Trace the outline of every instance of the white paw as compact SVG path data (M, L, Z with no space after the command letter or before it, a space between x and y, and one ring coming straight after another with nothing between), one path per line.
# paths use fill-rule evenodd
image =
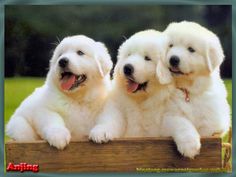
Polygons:
M49 129L47 129L46 135L46 139L51 146L55 146L57 148L62 150L63 149L69 144L71 137L70 133L68 129L64 127L52 127Z
M90 132L89 139L96 143L104 143L108 142L108 141L113 139L113 137L110 129L110 132L109 129L105 126L102 125L98 125L94 127Z
M183 156L188 157L192 159L194 159L194 157L200 153L201 144L200 142L200 138L196 138L190 137L192 138L186 138L181 141L178 141L177 146L178 150Z

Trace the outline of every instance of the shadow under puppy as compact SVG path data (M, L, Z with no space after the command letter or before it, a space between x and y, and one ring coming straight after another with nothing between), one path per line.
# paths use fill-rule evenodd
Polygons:
M41 87L36 89L29 97L25 99L17 109L6 126L6 134L17 141L32 141L40 139L45 139L49 144L58 148L58 149L62 149L68 144L70 140L77 140L85 136L88 136L89 132L94 125L97 116L102 108L107 95L107 91L110 83L109 76L109 72L112 66L112 62L109 54L104 44L97 42L92 39L82 35L78 35L64 38L56 48L50 62L50 69L47 75L45 84Z
M114 74L114 78L112 81L112 88L108 99L103 111L99 116L96 126L90 131L90 139L98 143L106 142L115 138L122 137L160 136L160 133L161 117L165 113L166 103L169 98L171 91L171 86L161 84L157 81L156 74L156 70L161 70L162 68L160 64L161 60L165 55L165 51L167 47L167 38L160 32L153 30L147 30L145 31L139 32L133 35L120 46L118 54L118 61L115 67Z
M176 88L171 97L168 104L169 108L163 118L162 131L162 136L171 136L175 140L179 152L185 156L192 158L199 153L201 145L200 141L200 137L209 136L216 134L224 135L228 130L230 126L230 110L229 105L227 102L227 92L219 73L219 68L224 58L223 51L218 37L212 32L196 23L192 22L183 21L178 23L171 23L163 33L167 35L169 39L169 45L163 65L168 71L164 76L160 82L167 83L172 80Z

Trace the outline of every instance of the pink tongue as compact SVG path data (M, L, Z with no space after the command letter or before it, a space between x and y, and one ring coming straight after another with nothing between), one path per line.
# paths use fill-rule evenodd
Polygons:
M69 90L75 82L76 80L76 76L74 75L70 75L72 76L68 76L70 77L62 81L61 86L62 89L65 90Z
M131 93L132 92L136 91L139 85L139 84L129 80L128 83L127 87L127 91Z

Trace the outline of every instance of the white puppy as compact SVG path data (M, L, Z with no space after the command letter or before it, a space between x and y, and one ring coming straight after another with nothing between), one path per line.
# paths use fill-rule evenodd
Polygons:
M163 63L165 68L169 69L169 75L167 71L161 81L169 82L172 77L176 88L168 105L169 107L163 119L162 132L162 136L172 136L177 144L178 150L185 156L192 158L199 153L200 147L200 137L207 136L211 136L216 133L223 134L228 131L230 124L230 110L226 99L227 93L224 84L219 75L219 67L223 61L224 57L223 51L218 37L210 31L196 23L183 21L179 23L171 23L164 32L169 38L169 48L165 59Z
M97 124L91 131L89 138L98 143L106 142L114 138L123 137L160 136L160 128L161 121L160 117L165 113L166 102L169 98L170 93L169 88L165 85L163 85L156 81L156 69L162 80L162 71L160 60L165 57L165 49L167 46L167 39L162 33L152 30L146 30L135 34L123 43L119 49L118 60L115 68L114 75L113 86L107 103L101 115L99 116Z
M70 139L76 140L88 135L90 129L94 126L95 120L102 107L107 95L107 86L109 86L109 72L112 66L112 63L106 47L101 43L82 35L76 35L78 36L65 37L56 48L50 63L50 69L45 83L42 87L38 88L26 99L22 103L11 118L6 128L7 135L18 141L31 141L39 139L44 139L48 141L50 145L57 147L58 149L62 149L69 143Z

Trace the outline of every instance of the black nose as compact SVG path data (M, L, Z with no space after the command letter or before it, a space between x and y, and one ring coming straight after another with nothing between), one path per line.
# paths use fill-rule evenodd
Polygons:
M179 57L177 56L171 56L170 60L169 61L170 65L174 67L177 67L179 65L180 61Z
M61 68L65 68L68 64L69 61L68 58L61 58L59 61L59 65Z
M131 76L133 74L134 70L133 66L130 64L126 64L123 69L124 74L127 76Z

